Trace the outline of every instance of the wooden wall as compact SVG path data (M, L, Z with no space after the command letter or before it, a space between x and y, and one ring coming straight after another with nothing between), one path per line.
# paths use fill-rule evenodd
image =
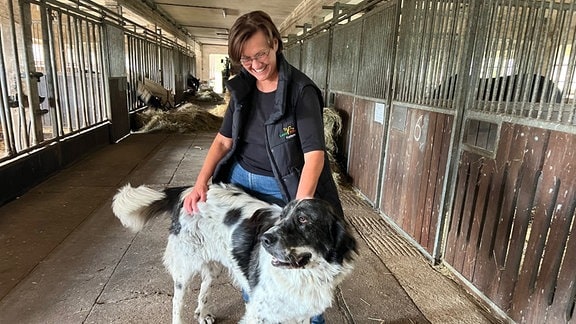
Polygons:
M456 193L451 221L449 225L445 260L518 322L535 323L547 317L550 323L568 323L574 311L576 255L576 241L572 232L576 203L576 135L514 124L502 123L499 144L495 158L490 158L466 151L462 154L458 172Z
M349 179L365 196L365 197L373 203L377 201L379 173L383 142L385 138L384 133L384 125L375 120L375 102L346 95L335 95L335 106L343 117L343 122L344 126L343 133L343 151Z
M430 253L433 251L441 204L443 184L446 168L453 117L450 115L426 111L396 105L393 106L386 160L380 205L383 212L388 216Z
M343 134L339 144L341 160L353 186L404 235L412 239L431 262L451 269L470 292L487 302L503 320L525 323L576 323L576 240L573 235L576 204L576 178L574 172L576 144L576 128L574 92L574 38L576 7L560 5L555 1L493 0L449 2L421 0L369 2L358 17L344 16L302 38L296 45L308 62L304 69L323 88L328 104L335 106L343 118ZM533 75L545 85L555 84L563 94L560 102L544 101L538 85L510 87L506 80L515 80L521 75ZM521 32L522 26L531 29L530 33ZM565 78L559 71L568 70ZM378 113L385 115L380 123Z

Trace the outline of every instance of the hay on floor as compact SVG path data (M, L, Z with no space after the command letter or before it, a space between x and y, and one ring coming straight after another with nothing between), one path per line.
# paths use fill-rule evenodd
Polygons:
M169 111L149 109L137 115L138 120L140 125L144 125L138 131L148 133L155 132L178 133L191 133L199 131L213 131L218 130L222 122L222 117L216 116L194 104L188 103Z
M211 105L217 105L225 103L225 98L219 94L213 91L211 87L202 84L199 90L195 92L185 92L182 97L181 101L191 103L202 106Z

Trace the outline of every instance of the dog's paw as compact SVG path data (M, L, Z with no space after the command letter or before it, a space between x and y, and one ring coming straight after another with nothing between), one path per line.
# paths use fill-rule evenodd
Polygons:
M198 323L201 324L214 324L215 322L215 318L213 315L209 314L206 315L201 317L198 317Z
M200 324L214 324L215 322L215 317L211 314L210 313L206 314L202 314L202 312L196 308L194 316L198 322Z

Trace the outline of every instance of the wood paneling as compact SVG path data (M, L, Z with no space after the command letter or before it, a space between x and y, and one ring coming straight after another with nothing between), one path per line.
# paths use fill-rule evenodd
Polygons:
M519 125L503 123L498 148L494 160L464 150L461 157L452 216L448 232L445 260L470 281L516 321L531 323L564 323L572 320L575 292L573 270L576 266L576 244L571 236L576 205L576 135Z
M382 148L384 137L384 125L375 120L375 103L372 101L356 98L344 95L336 95L335 100L336 107L344 117L344 128L343 133L346 139L344 146L347 153L347 172L350 182L364 194L367 199L374 203L377 199L378 182Z
M346 169L348 164L350 147L350 143L352 128L352 118L354 106L354 97L348 95L334 94L334 107L339 113L342 120L342 130L340 138L337 144L339 148L338 159L341 163Z
M384 177L382 184L381 210L431 254L434 245L440 209L443 184L446 168L453 118L449 115L398 106L393 107L392 116Z

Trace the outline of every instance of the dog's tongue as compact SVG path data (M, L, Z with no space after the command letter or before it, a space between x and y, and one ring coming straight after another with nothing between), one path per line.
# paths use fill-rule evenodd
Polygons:
M298 256L290 255L289 257L289 261L282 261L278 259L275 257L272 258L272 265L276 267L287 268L293 269L296 268L302 268L310 262L311 254L309 253L304 253Z

